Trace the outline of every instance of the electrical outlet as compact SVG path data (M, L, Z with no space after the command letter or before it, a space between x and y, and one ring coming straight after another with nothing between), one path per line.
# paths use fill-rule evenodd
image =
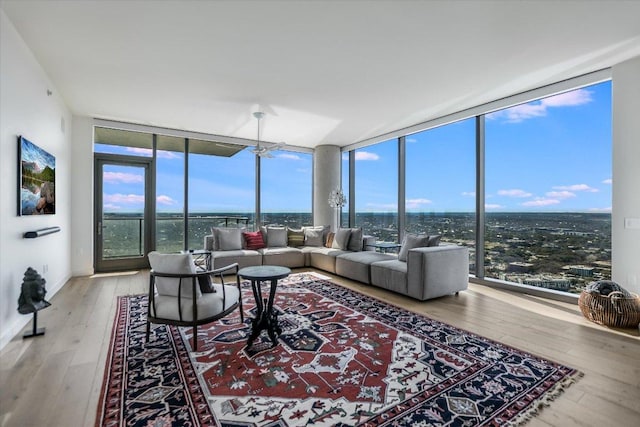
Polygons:
M624 224L626 229L640 229L640 218L625 218Z

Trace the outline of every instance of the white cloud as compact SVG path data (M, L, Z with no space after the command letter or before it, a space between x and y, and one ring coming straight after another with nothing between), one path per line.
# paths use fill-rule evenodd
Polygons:
M589 212L600 213L608 213L612 212L612 207L606 207L604 208L588 208Z
M565 190L566 191L554 191L545 193L546 196L550 198L559 199L565 199L575 197L577 196L573 193Z
M461 195L467 197L475 197L476 195L477 194L473 191L471 192L462 192Z
M574 184L576 185L562 186L553 186L552 188L556 190L564 190L573 192L576 191L594 192L598 192L599 190L591 187L586 184Z
M114 194L106 194L102 197L105 204L114 204L118 205L123 204L139 204L144 203L145 197L144 195L128 194L123 194L118 193Z
M126 151L134 154L151 157L152 155L152 149L133 147L126 147ZM170 151L160 150L156 151L157 158L172 159L177 159L182 157L174 152Z
M432 202L431 200L422 198L417 198L415 199L407 199L406 202L406 209L416 209L421 207L425 205L431 204Z
M103 205L103 210L106 211L120 210L121 208L122 207L114 204L113 204L108 203Z
M103 181L109 183L143 183L144 179L142 175L138 175L129 173L115 172L104 172L103 177Z
M592 92L588 90L584 89L580 89L567 92L545 98L541 100L541 103L545 105L551 107L555 107L574 106L583 105L591 102L594 100L591 96Z
M170 197L166 195L158 195L156 199L158 204L167 205L174 205L178 203L173 199Z
M416 138L408 137L406 137L405 140L407 143L414 143L418 141Z
M525 202L521 204L522 206L533 207L537 207L548 206L558 204L560 203L560 201L556 199L546 198L537 198L534 200Z
M508 123L518 123L530 118L539 117L543 117L547 115L548 108L567 107L577 106L589 103L593 101L592 92L585 89L579 89L569 92L563 93L539 100L501 110L491 113L486 116L489 120L502 119Z
M611 185L612 183L612 179L610 178L603 180L602 183L605 184Z
M377 154L369 152L363 151L356 151L355 158L355 160L374 161L379 160L380 156Z
M500 209L504 207L503 205L497 204L485 204L485 209Z
M520 189L510 189L506 190L500 190L498 191L498 195L510 197L524 198L533 196L532 195L532 194Z
M299 155L286 153L280 153L282 154L278 154L274 157L285 159L292 160L302 160L302 159Z

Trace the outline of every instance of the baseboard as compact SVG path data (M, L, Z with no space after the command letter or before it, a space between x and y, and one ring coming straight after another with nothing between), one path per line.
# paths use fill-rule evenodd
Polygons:
M12 340L14 339L16 335L20 333L25 326L33 319L33 315L21 315L14 320L11 324L2 326L2 333L0 336L0 351ZM69 274L64 279L57 282L52 286L47 288L47 293L45 297L49 302L57 292L73 277Z

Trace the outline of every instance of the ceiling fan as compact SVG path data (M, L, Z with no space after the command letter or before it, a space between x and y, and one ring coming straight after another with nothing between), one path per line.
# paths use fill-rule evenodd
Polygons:
M271 151L277 150L282 148L286 143L281 143L271 144L266 146L261 144L260 137L260 120L264 117L265 113L258 111L253 113L253 116L258 120L257 139L257 146L250 151L260 157L270 158L274 157L272 156Z

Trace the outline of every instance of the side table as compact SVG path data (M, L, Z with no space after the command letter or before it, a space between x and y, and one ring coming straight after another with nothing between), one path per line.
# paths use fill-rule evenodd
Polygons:
M377 243L367 244L366 247L371 247L375 248L378 252L386 253L389 249L390 250L397 252L398 250L401 246L401 244L390 242L375 242Z
M277 314L273 312L273 303L275 296L278 280L287 277L291 272L290 268L278 266L263 265L259 266L245 267L239 270L237 274L239 284L241 278L250 280L254 297L256 304L256 316L252 321L252 330L247 343L247 347L251 347L255 339L259 336L261 331L266 329L274 347L277 345L277 337L282 331L278 324ZM262 298L262 283L270 280L270 288L268 298Z

